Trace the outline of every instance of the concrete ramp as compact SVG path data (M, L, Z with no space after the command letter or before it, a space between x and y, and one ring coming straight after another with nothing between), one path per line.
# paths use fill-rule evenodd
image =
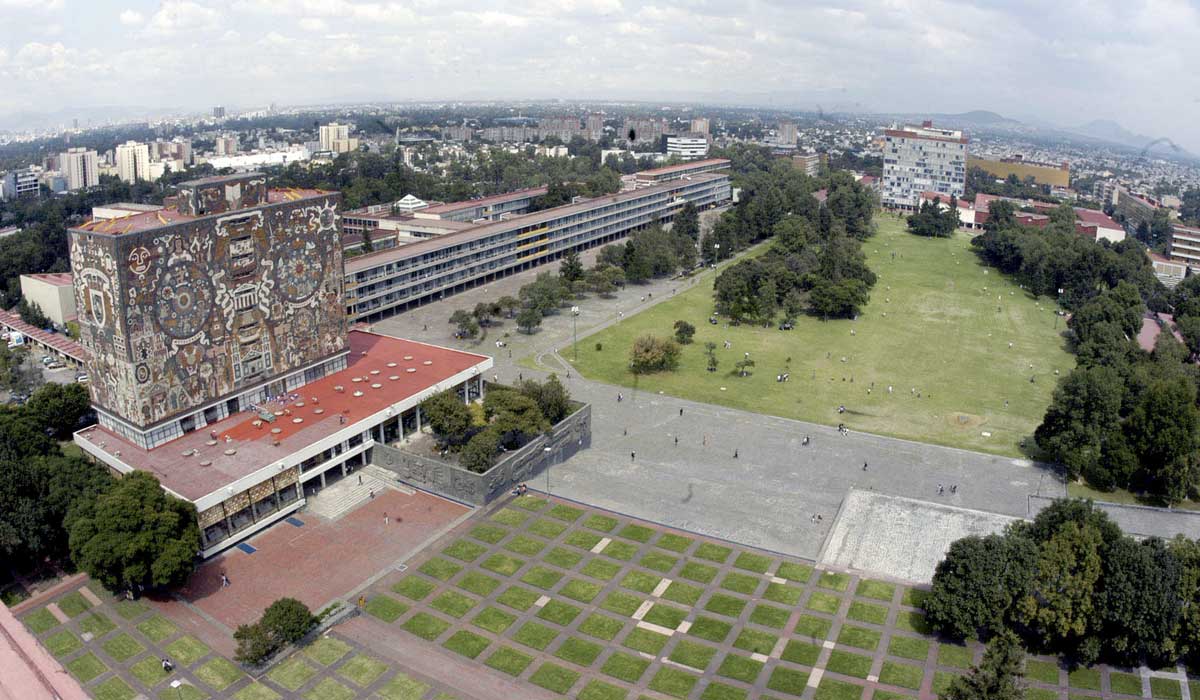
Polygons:
M953 541L969 535L984 535L999 532L1018 518L856 489L851 489L844 500L818 559L821 564L917 583L929 583L937 566Z

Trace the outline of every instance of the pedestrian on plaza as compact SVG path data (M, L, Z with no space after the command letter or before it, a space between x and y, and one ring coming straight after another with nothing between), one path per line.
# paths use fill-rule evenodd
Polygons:
M678 446L679 440L678 436L675 436L674 439L675 446Z
M358 485L362 485L362 475L360 474L358 474L357 481L358 481Z
M637 454L633 451L631 451L631 462L635 461L636 455Z
M623 428L623 436L627 436L627 428Z
M375 493L373 488L369 491L369 495L370 499L373 499L375 497Z
M943 485L939 483L937 487L938 494L941 495L944 493L944 489Z
M619 392L618 391L617 398L617 402L620 403L623 399L623 395Z
M390 519L387 513L386 512L383 514L385 525L389 525L390 523Z
M173 663L166 657L161 657L161 667L165 673L171 673L173 670Z
M230 581L224 571L220 575L221 585L222 588L230 586Z
M865 460L862 468L864 472L867 471L868 471L868 464Z
M955 484L953 484L950 489L952 494L957 492L957 485Z
M680 417L682 417L685 409L681 408L680 407L679 412Z
M733 455L733 456L736 460L739 456L739 454L738 449L735 448Z

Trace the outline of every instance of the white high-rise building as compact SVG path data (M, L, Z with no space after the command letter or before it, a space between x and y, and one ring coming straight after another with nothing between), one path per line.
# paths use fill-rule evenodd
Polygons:
M777 134L779 143L793 146L797 143L798 137L798 131L795 123L788 121L784 121L779 124Z
M690 160L707 157L708 151L708 140L706 134L693 132L687 132L682 134L668 135L666 139L666 151L668 155L676 155L685 160Z
M333 123L319 127L320 150L338 153L345 153L358 149L358 139L350 137L349 125Z
M96 151L80 147L70 148L60 155L60 164L69 192L97 186L99 174L98 167L98 156Z
M893 127L884 131L885 142L883 156L884 161L881 185L881 200L884 207L912 210L917 209L922 192L936 192L949 198L962 196L965 189L966 164L969 139L960 131L935 128L929 120L918 126Z
M118 176L124 182L133 183L139 180L149 180L149 148L146 144L132 141L116 146L115 157Z

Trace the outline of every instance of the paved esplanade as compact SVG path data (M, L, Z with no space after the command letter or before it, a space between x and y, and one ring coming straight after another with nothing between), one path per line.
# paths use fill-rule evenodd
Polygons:
M815 560L846 494L854 488L1020 517L1028 515L1028 495L1063 496L1066 486L1054 474L1027 461L854 432L842 437L835 428L726 408L584 380L572 370L570 380L564 377L572 334L572 315L566 310L545 320L542 330L531 337L518 333L510 320L478 344L454 341L448 319L452 311L511 294L541 271L557 271L552 265L495 282L374 324L378 331L496 355L495 373L504 381L540 374L515 363L534 353L544 369L558 369L573 396L593 404L593 447L550 471L551 493L661 523ZM583 337L691 285L691 281L661 280L649 285L626 287L611 301L593 297L580 301L579 338ZM507 331L509 347L499 350L494 344ZM812 438L808 447L800 444L806 434ZM532 487L545 489L544 479ZM939 497L938 483L946 489Z

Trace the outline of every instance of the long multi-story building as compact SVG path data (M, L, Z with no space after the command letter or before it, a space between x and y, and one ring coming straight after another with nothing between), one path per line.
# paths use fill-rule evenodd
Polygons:
M60 165L69 191L76 191L97 186L99 181L98 160L98 155L96 151L80 147L69 149L60 155Z
M9 171L0 183L0 194L2 198L11 200L29 197L36 197L40 191L39 175L31 168Z
M353 321L372 321L556 259L568 253L611 242L649 225L669 222L686 201L702 209L730 201L731 188L728 176L719 173L703 172L632 190L520 216L482 224L425 241L417 242L390 250L359 256L345 261L346 315Z
M1171 228L1171 239L1169 251L1169 257L1172 261L1186 264L1191 270L1200 270L1200 227L1193 227L1177 224L1173 224Z
M149 149L146 144L133 141L129 141L117 146L115 150L115 160L118 177L123 181L131 184L141 180L150 179L150 168Z
M934 192L955 198L961 197L965 190L966 162L969 139L960 131L936 128L927 120L920 127L912 126L886 129L884 133L883 166L881 197L883 207L907 210L916 209L922 192Z
M655 185L679 179L683 179L702 174L727 170L732 165L729 159L713 158L657 168L637 172L634 177L637 187L643 187Z

